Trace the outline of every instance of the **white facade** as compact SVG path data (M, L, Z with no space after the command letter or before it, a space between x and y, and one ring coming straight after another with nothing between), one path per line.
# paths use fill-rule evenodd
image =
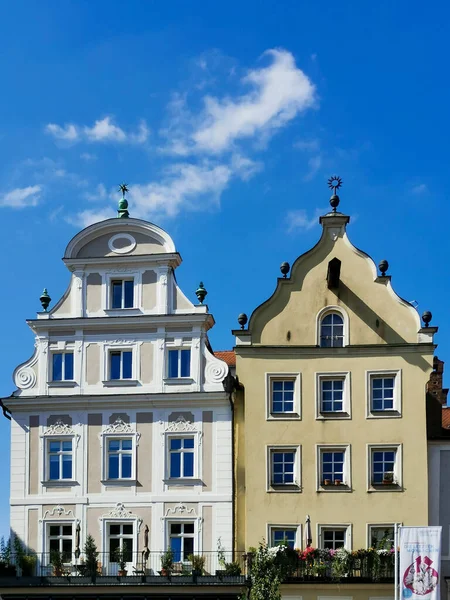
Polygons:
M81 552L88 533L94 537L101 553L108 553L125 543L136 557L144 549L145 530L148 526L148 550L160 553L171 545L179 554L216 552L218 539L225 550L232 551L232 427L229 395L222 386L229 367L211 353L206 331L215 324L205 305L193 305L177 286L174 271L182 261L170 237L155 225L135 219L110 219L86 228L70 241L63 260L72 273L69 288L55 307L27 322L35 334L35 354L13 372L17 389L7 403L12 412L11 470L11 528L32 551L47 553L58 547L61 552L76 551L76 529L79 524ZM113 560L105 554L103 561Z

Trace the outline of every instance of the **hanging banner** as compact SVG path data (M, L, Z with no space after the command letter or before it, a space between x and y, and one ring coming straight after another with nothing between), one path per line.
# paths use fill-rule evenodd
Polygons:
M401 593L400 600L440 600L440 571L441 549L441 527L399 527L399 534L400 558L399 581Z

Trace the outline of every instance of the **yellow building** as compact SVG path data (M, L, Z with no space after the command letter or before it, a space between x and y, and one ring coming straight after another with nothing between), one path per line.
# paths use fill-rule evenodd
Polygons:
M317 245L294 261L289 277L279 278L274 294L254 310L246 329L236 330L236 373L240 384L235 403L236 509L235 528L236 550L257 546L264 538L272 546L284 540L295 548L305 548L308 537L313 547L335 549L342 546L349 550L364 548L393 537L394 524L423 525L428 524L427 445L425 403L425 389L433 367L433 336L437 329L428 325L432 314L424 313L424 327L415 308L394 292L385 260L380 263L380 274L371 258L352 244L347 236L348 216L336 211L339 200L335 192L330 201L333 210L319 219L323 232ZM311 533L305 526L306 515L310 515Z

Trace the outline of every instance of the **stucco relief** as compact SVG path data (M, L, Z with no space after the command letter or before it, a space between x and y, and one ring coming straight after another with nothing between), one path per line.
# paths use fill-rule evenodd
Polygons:
M74 518L74 514L72 510L67 510L61 505L57 505L51 510L46 510L44 514L44 520L49 517L56 517L58 518L63 517L67 517Z
M197 432L197 428L195 424L187 420L183 416L179 416L176 420L169 423L166 427L165 431L169 433L186 432Z
M18 367L16 369L14 375L14 382L17 387L22 390L31 388L35 386L37 382L37 376L35 370L32 368L36 365L41 354L47 352L48 344L48 340L40 340L37 338L35 342L35 351L32 357L27 361Z
M222 382L228 373L228 366L225 362L218 359L211 354L208 349L204 345L203 353L206 361L205 368L205 383L217 384Z
M103 434L115 433L119 433L134 434L136 433L132 428L130 424L125 422L121 418L117 418L114 423L109 425L103 430Z
M53 424L47 427L44 431L44 435L48 436L55 435L74 435L75 432L71 426L62 422L60 419Z
M102 529L103 521L111 519L133 519L136 521L137 531L138 535L143 521L137 515L126 509L123 503L118 503L107 513L102 515L99 519L100 528Z

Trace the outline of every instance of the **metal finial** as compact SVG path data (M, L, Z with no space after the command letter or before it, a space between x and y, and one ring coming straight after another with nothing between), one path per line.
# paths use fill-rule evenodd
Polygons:
M381 273L381 276L385 276L386 273L389 267L389 264L387 260L383 259L384 260L381 260L378 266L379 269Z
M201 305L203 302L205 298L208 293L204 286L203 282L201 282L200 281L199 286L195 293Z
M429 311L424 311L424 312L422 315L422 319L425 325L425 327L428 327L432 319L432 313Z
M51 301L51 298L48 293L46 288L45 287L42 294L40 297L40 301L43 308L46 313L47 311L47 309Z
M341 177L337 176L333 176L328 179L328 187L333 190L333 194L330 199L330 204L333 208L333 212L336 212L337 207L340 201L339 197L336 192L342 185L342 181Z
M248 320L248 318L246 314L245 313L241 313L240 315L239 313L238 320L237 318L239 324L241 325L241 329L243 330Z
M128 202L125 197L125 195L129 190L128 185L125 183L121 183L123 184L120 184L118 189L122 192L122 199L119 201L118 206L118 218L127 218L129 217L128 206Z
M280 266L280 270L283 275L284 278L287 278L287 274L289 273L290 267L289 263L287 262L283 262Z

